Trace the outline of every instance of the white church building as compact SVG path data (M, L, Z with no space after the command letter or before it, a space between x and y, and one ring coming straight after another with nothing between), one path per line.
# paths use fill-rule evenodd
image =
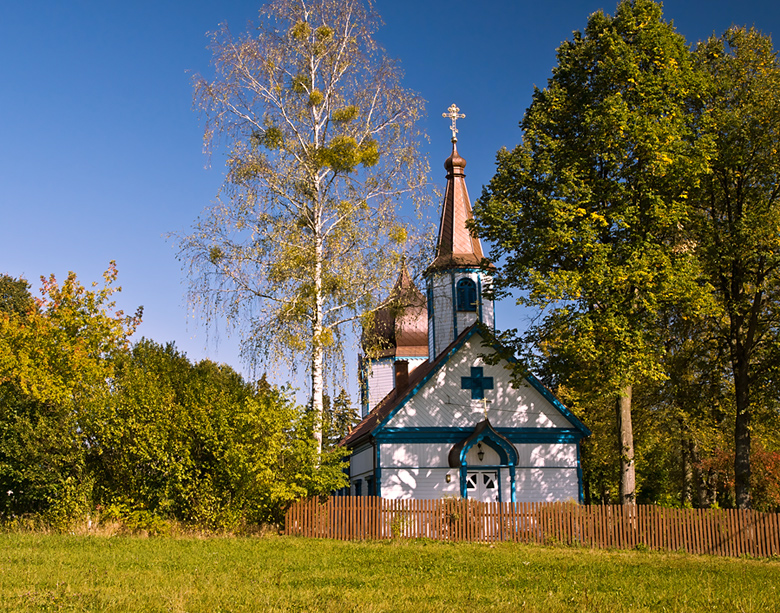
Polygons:
M372 329L364 332L364 342L380 340L382 350L360 358L362 420L340 444L352 451L348 459L350 494L379 496L391 499L459 497L484 501L514 502L529 501L583 501L580 441L591 432L531 374L517 381L508 358L488 359L491 355L505 356L507 352L487 341L484 331L494 329L494 304L482 294L492 281L482 264L483 253L479 239L469 233L465 223L472 218L464 171L467 162L458 154L455 121L460 116L454 104L446 116L453 120L452 154L446 161L447 180L435 258L424 274L426 296L419 292L404 268L386 304L376 315ZM401 302L405 307L400 313L392 305Z

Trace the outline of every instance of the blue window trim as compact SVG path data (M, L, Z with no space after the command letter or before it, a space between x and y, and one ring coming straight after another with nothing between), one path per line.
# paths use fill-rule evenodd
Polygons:
M482 275L477 273L477 296L478 318L480 323L484 323L483 318L483 310L482 287L481 281Z
M457 310L460 312L478 312L478 287L474 280L469 277L461 277L455 285L457 300Z

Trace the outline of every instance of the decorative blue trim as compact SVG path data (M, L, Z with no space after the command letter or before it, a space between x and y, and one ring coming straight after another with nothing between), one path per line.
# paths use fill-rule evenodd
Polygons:
M579 503L584 505L584 494L583 473L581 461L580 446L579 441L576 446L577 448L577 466L579 498Z
M453 326L453 334L452 338L453 340L457 338L459 334L458 333L457 317L458 311L457 311L455 279L454 272L450 270L450 277L452 300Z
M383 430L385 426L419 391L463 346L473 335L479 332L479 328L475 325L442 359L437 366L430 371L414 388L410 390L389 414L373 430L374 437ZM543 385L529 372L525 379L535 389L574 426L578 432L579 436L571 442L576 442L581 438L591 435L591 431L578 419ZM499 432L514 442L553 442L546 440L516 440L514 436L515 429L498 428ZM543 429L561 432L572 432L568 429ZM512 363L517 363L516 359L511 356L506 359ZM494 343L493 348L502 349L498 343ZM540 430L538 429L520 429L521 432L525 430ZM556 442L570 442L562 440Z
M497 467L497 477L498 497L498 503L503 502L502 490L501 467Z
M374 443L375 453L375 466L374 470L375 482L375 496L381 497L381 473L380 450L380 445L378 441Z
M473 428L385 428L380 432L375 433L375 438L383 443L421 443L425 442L456 443L473 433ZM495 430L513 443L577 443L584 436L578 430L570 429L536 428L496 428Z
M461 389L471 391L471 400L480 400L484 399L484 391L494 389L494 381L493 377L485 377L483 367L471 367L470 373L471 377L461 377Z
M468 499L467 486L467 471L465 465L461 465L459 472L460 474L460 482L461 498Z
M492 449L497 452L502 465L512 465L517 464L519 458L514 445L493 429L487 419L477 425L471 434L454 445L448 455L448 464L452 467L467 465L466 455L471 448L484 442ZM483 465L475 465L479 468Z
M578 429L583 432L583 436L589 436L593 433L568 409L540 382L536 378L533 374L528 373L526 379L534 388L560 412Z
M516 471L515 466L509 466L510 474L511 489L510 493L511 503L516 503Z
M482 294L481 273L477 273L477 283L478 305L478 314L479 322L483 324L483 299Z

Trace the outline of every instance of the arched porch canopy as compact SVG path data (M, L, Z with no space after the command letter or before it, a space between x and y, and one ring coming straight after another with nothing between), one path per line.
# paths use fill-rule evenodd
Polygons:
M465 464L465 459L468 452L473 446L481 442L486 442L498 452L501 465L516 466L518 462L518 455L515 447L510 441L495 430L486 418L477 424L471 434L453 446L448 454L448 460L450 468L462 468Z

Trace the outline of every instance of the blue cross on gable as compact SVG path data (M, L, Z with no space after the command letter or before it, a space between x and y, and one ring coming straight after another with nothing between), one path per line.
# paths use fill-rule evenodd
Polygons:
M471 400L480 400L484 399L484 390L493 390L493 377L483 377L483 367L471 367L471 377L461 377L461 385L463 390L471 390Z

